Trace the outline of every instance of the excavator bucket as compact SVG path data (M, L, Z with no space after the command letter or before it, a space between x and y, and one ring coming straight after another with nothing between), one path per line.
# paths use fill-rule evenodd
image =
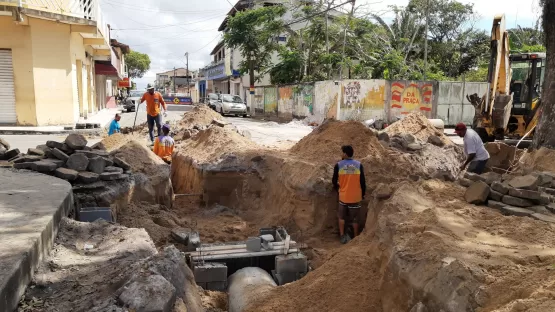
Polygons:
M511 115L512 104L513 100L513 94L507 95L500 94L495 97L493 106L492 115L492 122L495 129L505 129L508 123L509 123L509 119Z

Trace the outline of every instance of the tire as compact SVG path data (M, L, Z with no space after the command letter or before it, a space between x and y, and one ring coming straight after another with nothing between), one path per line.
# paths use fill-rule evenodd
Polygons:
M126 110L127 112L131 112L132 111L131 108L127 108Z
M222 106L221 108L220 106L220 111L218 112L222 115L220 116L225 116L223 110Z
M247 114L245 114L241 116L244 118L247 118Z

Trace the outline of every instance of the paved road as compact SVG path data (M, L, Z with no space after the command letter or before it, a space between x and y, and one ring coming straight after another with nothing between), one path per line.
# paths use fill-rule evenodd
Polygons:
M312 131L312 127L304 125L301 121L294 121L289 123L281 124L274 122L259 121L254 119L237 117L229 117L225 119L241 130L247 130L250 132L252 140L259 144L271 146L278 145L284 142L297 142Z
M120 125L122 128L127 127L132 127L134 123L136 114L137 116L136 125L139 125L147 121L145 105L141 105L137 114L134 112L127 113L127 112L122 113L122 117L120 121ZM173 121L180 120L185 112L192 110L194 106L190 105L167 105L168 110L166 119L165 117L163 122L168 121Z

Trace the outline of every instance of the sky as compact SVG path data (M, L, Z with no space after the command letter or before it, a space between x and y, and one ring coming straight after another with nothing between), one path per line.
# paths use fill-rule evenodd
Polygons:
M189 54L189 70L195 70L201 68L210 63L210 52L221 38L218 28L236 0L100 0L103 18L112 28L112 37L123 43L129 45L132 50L148 54L151 60L151 67L144 77L135 80L139 89L145 88L148 83L152 83L155 79L155 73L167 71L174 68L185 67L186 63L185 52ZM533 27L540 15L539 0L458 0L464 3L473 3L476 11L480 15L474 26L489 31L495 14L503 13L506 15L507 27L511 28L517 25L524 27ZM391 18L391 13L388 7L392 5L402 6L407 4L409 0L356 0L357 5L364 5L364 11L374 12L383 17L386 21Z

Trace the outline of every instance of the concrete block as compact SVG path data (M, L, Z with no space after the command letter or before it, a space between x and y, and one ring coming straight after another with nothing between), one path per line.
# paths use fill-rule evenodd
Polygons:
M261 249L261 241L262 241L260 237L249 237L246 242L246 249L249 251L255 252L259 252Z
M504 195L506 196L503 196L502 202L506 204L511 206L522 207L529 207L534 206L534 203L533 202L526 199L519 198L508 195Z
M189 235L191 234L192 230L188 228L174 228L176 229L172 229L171 234L172 237L176 242L187 246L189 243Z
M190 252L191 251L197 250L195 249L200 246L200 236L198 232L191 232L189 235L189 240L187 248Z
M542 193L535 191L523 189L512 189L509 191L509 195L515 197L532 200L539 200Z
M539 182L539 178L538 176L530 175L525 175L527 176L522 176L516 177L509 181L509 185L514 188L520 189L535 190L537 189Z
M225 292L227 289L227 282L221 281L217 281L215 282L210 282L206 283L206 290L215 291Z
M492 200L488 200L488 204L487 202L488 207L493 208L499 210L501 210L502 206L503 207L507 205L503 203L498 201Z
M227 271L228 273L227 267L225 263L213 262L206 262L203 264L199 264L195 263L193 266L193 272L195 279L197 283L222 282L227 282Z
M293 253L295 254L281 255L276 256L275 261L275 269L277 274L296 273L306 273L308 269L307 258L304 254L300 253Z
M466 178L462 178L458 180L459 184L464 187L470 187L474 181L470 180ZM418 181L417 179L416 181Z
M506 205L505 206L501 208L502 213L506 215L519 216L530 216L535 213L531 210L523 208Z
M542 221L550 223L555 223L555 216L543 214L541 213L535 213L530 216L533 218Z
M482 181L478 181L473 183L466 191L464 197L467 202L471 204L475 204L477 205L485 203L490 193L490 189L489 185Z
M302 274L296 273L298 272L293 272L280 274L278 273L274 270L272 270L272 275L277 284L280 286L293 282L301 278Z
M78 213L78 220L82 222L93 222L99 219L102 219L109 222L113 222L112 212L109 207L82 207Z
M490 191L489 198L495 201L500 202L502 201L503 194L500 193L492 189L490 189Z

